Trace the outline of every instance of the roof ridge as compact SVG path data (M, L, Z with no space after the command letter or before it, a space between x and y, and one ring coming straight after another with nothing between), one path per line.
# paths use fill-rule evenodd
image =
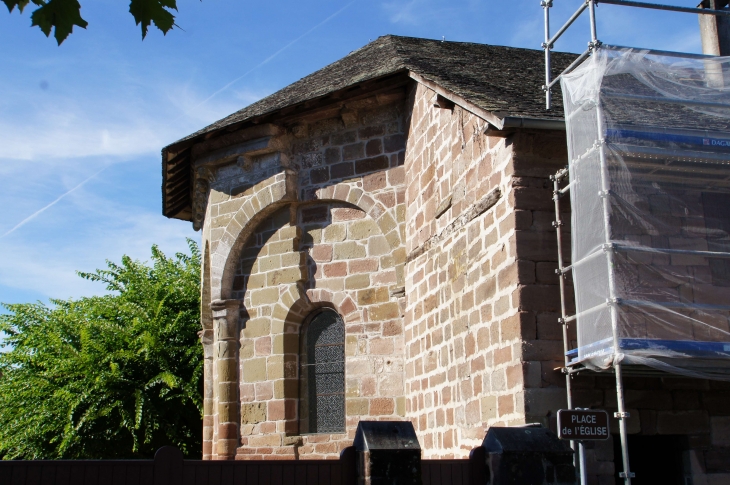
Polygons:
M466 42L448 41L386 34L308 75L170 145L175 145L212 131L245 121L311 99L316 98L346 87L403 70L415 73L473 102L484 110L514 113L515 115L554 118L562 116L562 110L544 111L541 86L544 82L540 67L544 53L540 50ZM555 52L554 57L554 69L570 63L577 56Z

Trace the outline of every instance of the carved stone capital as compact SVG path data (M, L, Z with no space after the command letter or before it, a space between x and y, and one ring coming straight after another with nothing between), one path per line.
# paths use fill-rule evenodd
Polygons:
M226 316L230 312L237 312L240 308L241 303L240 300L234 299L229 299L225 300L219 299L211 302L210 307L213 313L214 318L221 318Z

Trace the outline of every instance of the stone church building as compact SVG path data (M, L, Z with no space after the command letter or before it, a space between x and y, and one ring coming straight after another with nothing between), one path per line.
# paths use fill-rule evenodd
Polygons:
M352 441L359 420L412 420L425 458L462 458L482 442L487 428L537 422L550 426L556 410L566 406L562 337L551 175L568 163L562 108L544 110L542 51L386 35L311 75L163 149L163 209L165 216L189 221L202 232L202 343L205 355L204 459L294 459L333 458ZM730 386L720 382L674 378L628 378L626 382L630 432L643 437L675 437L691 470L721 471L730 441ZM615 378L593 374L574 378L574 397L579 406L615 409ZM614 475L614 439L588 449L591 472L607 479ZM576 56L553 54L556 73Z

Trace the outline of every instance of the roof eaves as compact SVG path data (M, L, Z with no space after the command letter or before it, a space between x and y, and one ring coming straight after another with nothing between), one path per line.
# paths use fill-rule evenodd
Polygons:
M491 112L484 109L465 99L461 96L445 88L424 76L412 70L409 73L409 77L433 90L433 91L475 115L480 117L486 121L488 125L485 129L485 134L491 135L502 136L519 128L545 130L565 130L565 124L564 119L548 118L536 118L520 116L504 116L500 113Z

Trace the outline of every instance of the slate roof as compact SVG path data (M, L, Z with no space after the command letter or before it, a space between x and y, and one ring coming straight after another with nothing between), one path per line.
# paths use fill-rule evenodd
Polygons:
M179 153L204 136L264 116L272 115L280 110L320 98L363 82L401 73L412 72L486 111L492 112L499 118L511 116L559 120L563 118L562 97L558 85L554 89L554 108L548 112L544 107L544 55L542 50L536 50L472 43L444 41L388 35L379 38L339 60L259 101L216 122L170 145L163 150L163 212L166 216L189 219L189 176L181 173L189 168L189 160L184 160L185 154L179 154L171 165L167 160L168 149ZM576 58L575 54L553 53L552 64L556 75ZM169 182L172 173L176 174L174 191Z
M354 84L402 71L412 71L471 102L486 111L497 112L502 116L520 116L536 118L563 119L561 96L558 85L554 90L554 108L550 111L545 110L542 86L544 82L544 55L542 50L538 50L462 42L456 42L386 35L349 54L343 58L260 100L180 140L176 143L237 123L334 92ZM552 62L557 74L575 59L575 54L553 53Z

